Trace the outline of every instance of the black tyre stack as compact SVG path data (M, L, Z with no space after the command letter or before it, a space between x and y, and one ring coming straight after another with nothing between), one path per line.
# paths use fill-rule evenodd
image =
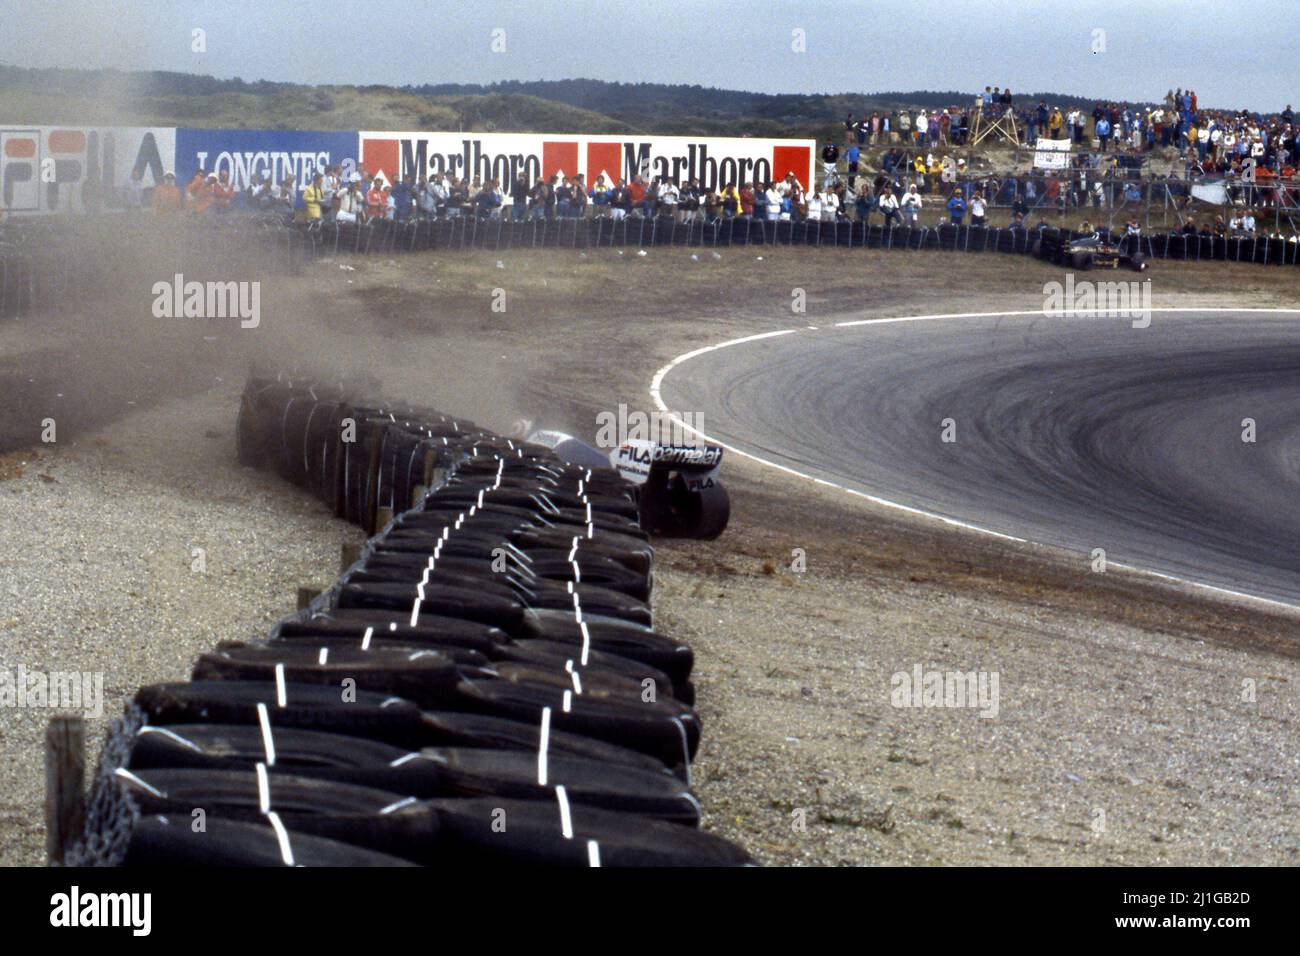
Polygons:
M238 445L242 462L275 469L372 533L356 563L308 608L278 624L266 640L224 643L198 660L190 682L143 687L107 746L79 863L296 865L743 865L752 861L740 847L698 829L701 809L690 788L690 764L700 741L689 647L652 629L653 551L637 520L631 488L612 470L594 471L563 463L546 448L522 444L430 410L354 401L347 388L279 379L250 379L239 410Z

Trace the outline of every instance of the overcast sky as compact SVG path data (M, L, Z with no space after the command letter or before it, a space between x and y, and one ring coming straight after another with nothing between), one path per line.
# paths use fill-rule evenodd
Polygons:
M575 78L693 84L765 92L865 92L918 89L976 90L990 84L1024 92L1046 90L1117 99L1157 99L1173 86L1192 87L1203 105L1274 110L1300 99L1300 0L807 0L792 4L756 0L591 0L441 3L412 0L373 0L345 3L266 0L6 0L0 35L0 64L166 70L316 84L406 84ZM206 52L192 52L192 30L206 32ZM492 53L493 30L504 30L504 52ZM802 30L806 51L797 53L795 30Z

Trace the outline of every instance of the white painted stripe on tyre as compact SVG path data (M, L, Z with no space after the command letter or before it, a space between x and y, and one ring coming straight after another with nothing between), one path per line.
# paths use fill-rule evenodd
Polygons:
M580 662L581 666L587 666L590 647L590 637L587 624L579 619L578 623L581 632L583 641Z
M276 755L268 709L265 703L260 702L256 705L264 752L266 758L265 762L269 766L275 766L276 760Z
M283 662L275 664L275 675L277 698L277 705L281 708L287 706L287 690L285 678L285 670Z
M270 811L271 803L270 799L269 782L266 763L258 762L255 768L258 788L260 813L266 814Z
M165 793L152 786L125 768L117 768L114 772L115 776L125 780L132 785L144 790L156 797L161 799L165 797Z
M418 802L416 798L412 797L406 797L383 808L379 811L379 815L384 815L392 813Z
M146 734L160 734L187 748L195 752L202 752L202 748L193 742L181 736L168 728L147 725L140 728L137 732L137 736L142 736Z
M368 626L363 636L361 648L364 651L369 649L370 644L373 634L374 629L372 626Z
M573 693L571 689L566 689L563 693L563 703L562 705L564 714L570 713Z
M600 860L599 845L597 841L590 838L587 842L588 857L589 867L598 868L601 866Z
M566 791L564 785L556 785L555 791L560 813L561 821L561 828L562 836L566 839L573 839L573 833L570 809Z
M674 717L672 721L676 724L682 740L684 765L686 770L686 781L689 787L691 784L691 762L689 746L689 737L685 726L680 717Z
M287 831L277 813L271 812L266 815L275 833L283 862L287 866L295 866L294 858Z
M680 365L707 353L764 339L816 330L805 327L740 337L681 354L659 369L651 379L650 395L657 408L701 440L717 445L735 454L789 475L863 499L884 507L936 521L948 526L1016 543L1053 547L1045 544L887 499L809 474L749 452L709 435L685 421L668 407L662 397L662 384L667 375ZM1199 590L1265 605L1294 614L1300 612L1300 605L1268 598L1122 562L1109 561L1107 566L1172 582ZM986 312L945 313L845 321L834 325L834 329L911 322L967 318L992 318L1004 316L1043 316L1042 309ZM1150 309L1151 313L1251 313L1296 315L1300 310L1283 308L1170 307Z
M328 647L321 647L319 653L318 665L322 666L326 665L328 657Z
M538 756L538 785L547 786L548 771L547 752L548 754L551 713L550 707L543 707L541 717Z

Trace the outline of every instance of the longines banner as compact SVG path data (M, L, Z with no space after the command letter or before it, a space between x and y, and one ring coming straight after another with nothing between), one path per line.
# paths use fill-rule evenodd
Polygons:
M293 175L298 192L307 187L313 173L335 164L342 166L345 175L353 171L357 156L357 134L353 132L318 132L314 131L197 129L183 128L176 130L175 171L178 183L184 186L199 169L214 174L228 173L230 183L238 190L246 189L256 174L277 185L288 175Z
M531 187L540 177L585 175L589 187L603 174L608 180L667 177L684 184L694 178L711 191L733 183L778 181L791 172L806 186L812 182L815 145L812 140L700 137L372 131L354 132L279 130L33 126L0 125L0 210L16 215L58 212L91 213L121 207L123 185L139 170L143 189L150 190L170 171L182 189L199 168L211 173L228 172L231 184L242 191L257 173L277 185L291 173L300 191L315 171L337 163L346 174L361 166L386 180L447 174L472 180L496 179L506 189L521 174Z
M662 136L609 137L591 135L361 131L361 160L366 169L387 179L441 175L483 180L496 179L505 189L521 172L531 185L540 177L584 175L590 187L602 173L610 182L640 175L648 180L661 177L676 179L680 185L696 178L704 188L714 190L733 183L778 181L791 172L805 185L811 183L814 141L747 138L705 138Z

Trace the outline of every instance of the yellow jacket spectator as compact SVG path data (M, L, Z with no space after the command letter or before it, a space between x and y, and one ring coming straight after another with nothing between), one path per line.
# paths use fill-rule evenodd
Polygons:
M303 198L308 220L317 220L322 218L322 206L325 196L323 185L323 178L320 173L316 173L304 191Z

